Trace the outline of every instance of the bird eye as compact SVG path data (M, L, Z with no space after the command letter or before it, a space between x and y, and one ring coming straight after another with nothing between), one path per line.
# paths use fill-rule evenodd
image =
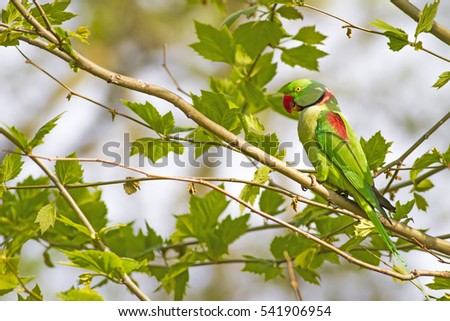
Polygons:
M295 88L295 92L300 92L301 91L301 87L299 86Z

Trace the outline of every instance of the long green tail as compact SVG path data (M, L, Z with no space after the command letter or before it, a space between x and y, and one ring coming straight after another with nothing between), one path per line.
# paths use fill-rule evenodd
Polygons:
M385 228L381 222L375 210L362 196L359 195L354 198L360 206L366 213L390 251L393 253L396 262L404 272L406 274L410 274L411 272L406 262L400 254L392 240L388 234ZM429 297L425 290L419 281L411 281L425 296L428 300Z

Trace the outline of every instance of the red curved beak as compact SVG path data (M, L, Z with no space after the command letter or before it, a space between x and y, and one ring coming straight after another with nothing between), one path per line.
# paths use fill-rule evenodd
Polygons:
M288 113L292 113L293 110L296 105L296 104L294 100L293 96L286 94L283 97L283 105L285 109Z

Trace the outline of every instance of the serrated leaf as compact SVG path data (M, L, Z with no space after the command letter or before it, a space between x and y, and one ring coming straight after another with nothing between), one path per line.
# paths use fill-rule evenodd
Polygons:
M450 279L442 277L434 277L433 282L431 283L426 284L427 287L434 290L443 290L450 289Z
M399 221L404 219L408 217L408 215L411 211L415 203L415 201L414 199L409 201L404 204L401 204L398 200L395 205L396 209L393 219Z
M305 44L300 46L288 49L283 49L281 57L282 61L287 64L293 67L296 66L300 66L309 70L319 71L319 65L318 61L319 59L328 55L327 53L323 51L318 49L314 46Z
M437 150L433 150L424 154L415 160L413 164L412 169L410 172L410 179L414 182L419 173L425 169L429 166L433 164L438 163L441 161L441 155Z
M271 215L276 215L280 213L279 207L284 203L285 199L278 193L274 191L266 189L261 194L261 196L259 202L260 209L264 212L265 212Z
M218 223L218 219L228 205L229 203L224 195L218 191L212 190L203 197L192 195L189 202L190 208L190 213L181 215L176 215L176 231L171 236L171 240L175 243L180 242L188 237L195 237L200 241L204 241L206 237L214 231ZM223 189L223 184L219 186Z
M62 292L56 293L57 297L63 301L102 301L104 300L102 296L97 291L93 289L88 286L87 286L80 289L73 288L73 287L69 290Z
M393 51L399 51L405 46L409 44L408 35L404 30L395 27L381 20L378 19L369 23L380 29L385 30L384 35L389 38L388 47Z
M53 203L49 203L40 209L34 222L39 224L41 234L44 234L50 227L54 227L54 226L56 219L56 209Z
M442 88L445 85L449 82L450 78L450 71L445 71L447 72L444 72L440 75L438 80L431 86L434 87L438 89Z
M141 261L138 261L131 258L125 257L123 258L121 258L123 267L125 272L125 273L129 274L142 268L143 267L147 266L147 260L145 259Z
M4 158L0 166L0 182L4 183L5 182L9 181L15 178L19 175L22 170L22 165L25 163L21 160L22 156L18 154L9 154L4 157Z
M87 269L101 274L118 281L122 280L125 272L121 258L115 254L111 252L107 252L96 250L89 250L81 251L75 250L71 251L59 250L66 255L71 262L61 262L61 264Z
M268 134L263 134L251 131L247 133L245 137L248 142L257 147L261 149L265 152L280 159L282 155L280 149L280 145L276 133Z
M267 281L278 277L283 275L283 268L271 262L267 261L261 260L261 262L246 262L244 268L241 270L244 271L249 272L257 274L264 275L264 280Z
M284 33L279 24L269 21L252 21L240 25L234 32L234 36L236 43L242 46L250 57L254 59L258 55L269 45L277 45L283 36Z
M79 161L77 160L68 160L70 161L57 160L55 164L55 171L56 175L60 181L64 185L77 183L82 182L84 170L83 170ZM66 156L66 158L76 158L77 156L76 152L74 152Z
M172 264L161 280L161 285L166 291L169 294L174 291L174 300L180 301L184 297L189 279L189 273L188 269L190 264L183 262Z
M173 116L171 111L162 116L154 106L148 102L143 104L122 100L122 103L129 108L142 119L155 131L163 135L167 135L172 132L175 125Z
M29 142L27 147L31 150L35 147L43 143L43 139L56 125L56 123L63 114L64 113L61 113L49 121L40 128L35 135L33 139Z
M179 155L183 154L184 150L184 146L180 143L171 141L167 141L153 138L146 137L135 140L131 145L130 152L130 156L137 154L145 155L147 157L155 164L159 159L168 156L169 152L172 152Z
M426 3L424 7L419 16L419 20L416 29L415 34L416 39L418 35L423 32L428 32L431 30L435 16L436 16L440 0L437 0L430 4Z
M217 234L224 242L227 246L236 240L241 236L245 234L248 228L248 221L250 217L250 214L246 214L233 219L229 215L218 224L217 229Z
M428 204L425 198L419 194L418 193L414 193L414 198L417 208L422 211L426 212L427 209L429 205Z
M200 111L204 115L210 119L224 127L235 134L237 134L242 130L242 125L237 116L239 112L235 109L230 107L224 95L219 93L215 93L207 91L201 91L201 96L192 95L193 103L196 109Z
M291 20L299 19L303 19L303 15L294 7L285 5L276 10L280 15L282 17Z
M25 134L16 128L17 127L11 126L12 127L5 126L10 135L18 142L14 142L17 143L21 149L25 149L28 143L28 139L26 138Z
M252 77L251 82L253 84L258 88L262 88L273 79L276 74L277 70L277 63L272 63L273 57L273 51L262 55L258 60L254 66L251 74L249 75Z
M384 164L386 156L389 150L389 148L392 144L392 142L387 142L383 136L382 136L380 131L376 132L368 141L361 137L360 142L367 159L369 167L372 171L376 170Z
M146 226L146 235L143 230L139 230L136 234L131 224L127 224L107 231L101 235L105 243L113 252L122 257L129 257L138 260L147 259L150 261L155 258L154 251L158 250L162 247L163 243L162 237L157 234L147 223Z
M41 7L45 13L48 20L52 25L59 25L66 21L72 19L77 15L70 12L65 11L70 4L71 0L59 0L52 3L46 3L41 5ZM30 11L31 15L37 19L41 25L45 25L45 23L40 12L37 8L32 8Z
M308 26L301 28L299 31L292 39L298 40L310 45L321 44L323 44L323 40L324 40L328 37L315 30L315 26Z
M195 29L199 42L190 45L198 54L206 59L217 62L223 62L233 64L235 57L235 50L232 36L227 26L224 26L219 30L210 25L205 24L195 21Z
M247 184L242 190L239 196L239 198L248 203L253 205L260 191L260 187L255 185ZM269 175L272 170L268 166L264 166L259 168L255 171L254 177L252 181L260 184L264 184L269 179ZM245 207L241 203L240 207L241 213L244 211Z

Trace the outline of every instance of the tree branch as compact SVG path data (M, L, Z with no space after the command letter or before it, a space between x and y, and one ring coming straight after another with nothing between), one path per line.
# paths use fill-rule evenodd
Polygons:
M391 0L391 3L410 17L418 23L421 11L407 0ZM450 31L442 25L434 21L430 33L432 34L442 41L448 45L450 45Z

